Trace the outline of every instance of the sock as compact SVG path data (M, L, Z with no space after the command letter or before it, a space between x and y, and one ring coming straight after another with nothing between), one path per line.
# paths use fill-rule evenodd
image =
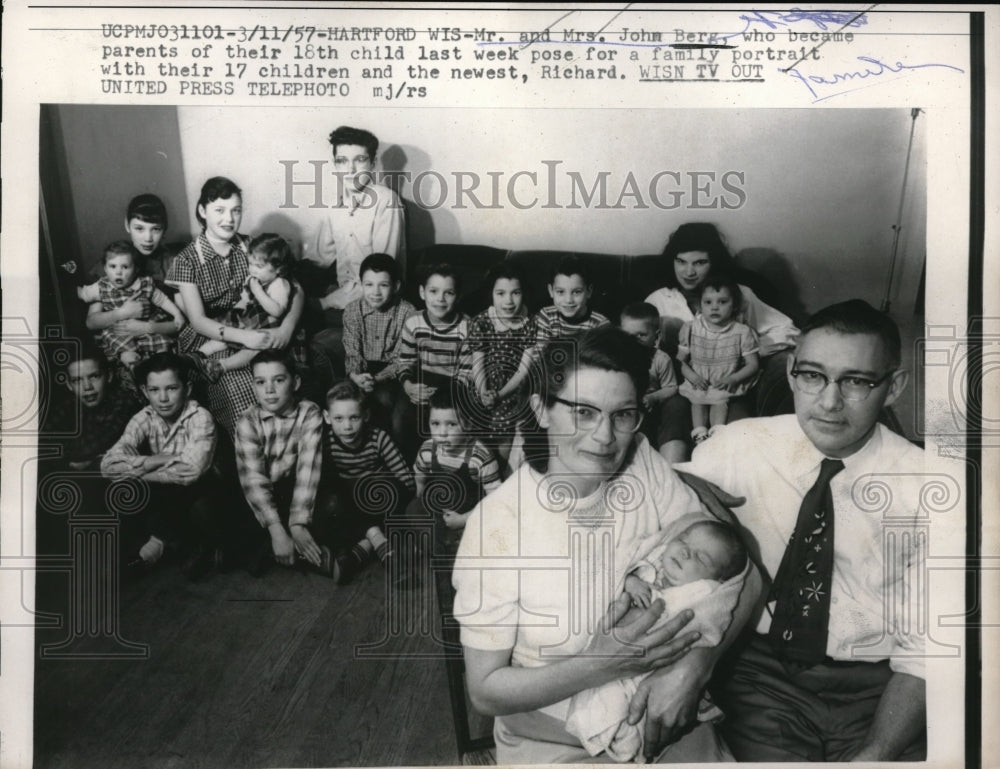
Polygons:
M156 563L162 557L164 550L164 542L155 536L151 536L149 540L139 549L139 554L143 561L150 564Z
M356 560L358 564L364 564L369 558L373 552L374 548L367 538L361 540L352 547L351 552L351 556Z
M380 562L384 563L388 553L388 542L385 536L379 528L372 526L366 533L366 537L368 541L374 548L376 554Z

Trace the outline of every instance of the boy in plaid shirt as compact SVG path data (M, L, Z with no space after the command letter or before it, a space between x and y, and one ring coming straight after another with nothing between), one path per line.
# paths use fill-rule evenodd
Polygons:
M186 534L192 541L193 549L184 569L188 577L194 579L205 575L211 566L221 533L216 496L217 486L210 470L216 446L215 424L209 412L191 398L185 361L174 353L157 353L136 367L136 379L148 404L129 421L121 437L104 455L101 462L102 475L113 480L138 479L148 484L146 505L141 520L148 538L128 567L135 573L153 565L162 557L167 546L175 546Z
M296 394L301 382L286 354L277 349L259 353L251 366L257 404L247 409L236 425L235 444L237 470L245 498L260 526L269 536L257 535L247 570L255 576L262 575L271 555L280 565L293 566L297 554L310 566L326 576L335 576L330 546L331 529L327 515L313 515L321 475L323 419L322 412L314 402L299 399Z
M399 262L387 254L372 254L362 261L360 272L362 296L349 304L344 313L344 337L345 365L347 375L367 396L375 423L389 431L398 446L403 441L407 399L397 378L400 370L399 353L404 323L417 312L413 305L399 296L401 285Z

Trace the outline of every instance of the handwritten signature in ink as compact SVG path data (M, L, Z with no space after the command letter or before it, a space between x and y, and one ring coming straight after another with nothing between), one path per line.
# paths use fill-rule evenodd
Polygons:
M788 11L761 11L755 10L749 14L741 14L738 18L746 24L741 31L727 35L719 35L727 39L743 35L749 31L754 24L760 24L769 30L773 30L802 22L810 22L822 31L826 31L832 27L839 29L847 26L858 27L867 25L867 19L865 14L854 11L805 11L798 8L794 8Z
M941 63L907 64L898 61L894 64L889 64L868 56L858 56L857 59L865 65L863 69L855 71L835 73L830 75L809 75L802 72L797 68L781 70L785 74L801 82L813 97L813 101L817 102L850 92L865 86L843 88L831 93L828 87L848 85L860 81L881 77L888 74L896 74L909 70L937 67L964 73L963 69L950 65Z

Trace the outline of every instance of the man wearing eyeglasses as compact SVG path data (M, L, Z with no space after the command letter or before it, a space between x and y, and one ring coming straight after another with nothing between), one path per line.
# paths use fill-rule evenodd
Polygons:
M766 602L756 629L716 674L720 704L727 715L722 734L739 761L922 760L926 752L923 638L918 635L916 618L923 600L922 552L917 535L923 451L878 423L882 409L899 399L909 376L900 366L900 337L895 322L863 301L853 300L822 309L806 323L787 368L796 414L734 422L696 449L692 461L680 467L747 501L735 511L773 585L763 593ZM888 522L892 522L895 547L886 544ZM906 530L912 536L898 537L900 523Z
M324 186L324 199L330 205L324 212L313 241L306 248L298 267L299 282L313 299L307 303L306 324L317 331L310 344L316 368L320 369L324 380L344 376L343 313L348 304L361 298L360 264L372 253L384 253L398 260L403 259L405 251L404 208L393 190L376 182L374 177L379 141L375 135L364 129L340 126L328 135L333 154L333 173L330 183ZM325 381L322 392L333 382Z

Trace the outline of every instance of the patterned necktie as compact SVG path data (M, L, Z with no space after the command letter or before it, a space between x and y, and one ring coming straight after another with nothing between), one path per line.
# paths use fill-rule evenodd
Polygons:
M826 652L831 588L834 559L834 513L830 480L845 467L841 460L823 459L818 479L803 498L793 534L784 554L772 587L771 599L776 601L769 633L769 641L780 657L807 666L815 665L824 659Z

